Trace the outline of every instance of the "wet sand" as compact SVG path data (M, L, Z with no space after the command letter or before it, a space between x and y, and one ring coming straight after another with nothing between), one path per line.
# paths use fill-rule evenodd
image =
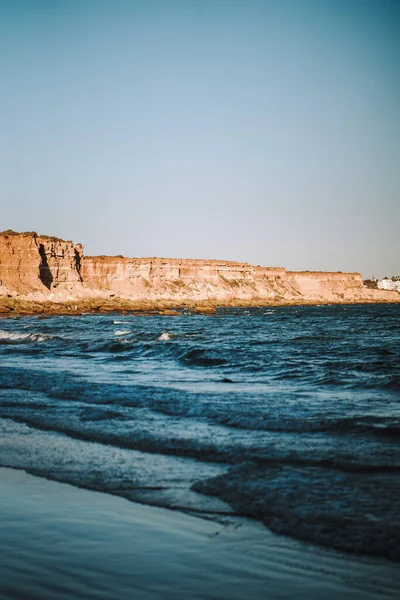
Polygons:
M241 520L224 525L168 510L141 506L120 498L81 489L31 476L22 471L0 469L0 598L5 599L113 599L230 599L286 599L398 598L400 593L400 566L388 562L350 556L318 548L272 534L257 522Z

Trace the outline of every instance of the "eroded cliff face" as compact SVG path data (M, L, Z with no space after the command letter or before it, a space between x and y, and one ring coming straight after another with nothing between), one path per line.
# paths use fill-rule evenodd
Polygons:
M9 231L0 233L0 279L2 283L0 287L0 294L14 294L25 295L35 293L41 293L45 294L57 290L64 292L76 292L82 285L82 279L80 273L82 253L82 248L81 244L75 245L70 241L66 241L53 237L37 235L34 231L20 234Z
M148 259L131 259L116 257L84 257L82 261L82 276L85 284L92 288L104 290L122 297L158 299L186 299L218 301L230 303L234 301L287 301L304 300L335 301L360 299L364 293L361 274L357 273L339 273L287 272L284 268L256 267L246 263L214 261L146 258Z
M82 261L82 276L85 284L92 288L101 289L122 297L128 297L136 299L179 299L183 300L191 298L196 301L213 300L253 299L260 295L273 297L276 291L276 281L279 276L283 277L285 273L284 269L254 267L250 264L233 262L196 260L148 258L133 259L114 257L84 257Z
M283 268L261 267L244 263L210 260L108 257L104 256L84 257L81 245L51 237L28 233L3 232L0 236L0 295L20 296L29 299L47 298L60 302L75 299L94 298L100 299L121 298L127 300L178 304L207 303L226 305L249 305L336 302L334 303L381 301L400 301L400 293L377 290L364 289L360 273L298 272L288 272Z
M335 302L341 299L355 300L361 299L365 290L363 283L361 273L322 272L315 272L305 271L303 272L286 272L286 283L294 293L299 295L305 299L318 299Z

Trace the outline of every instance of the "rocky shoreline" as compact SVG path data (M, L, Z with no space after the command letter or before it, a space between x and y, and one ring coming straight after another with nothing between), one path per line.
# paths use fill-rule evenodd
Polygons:
M333 304L400 303L400 293L394 291L374 290L364 287L361 274L336 272L292 272L280 267L264 267L230 261L152 258L127 258L120 256L84 257L83 245L32 232L20 233L5 231L0 234L0 314L71 314L121 312L173 315L183 310L191 313L215 314L217 308Z
M228 304L219 304L212 301L200 304L156 301L136 301L119 298L99 300L98 298L60 302L53 302L46 300L27 300L16 298L0 298L0 318L10 316L16 317L26 315L59 315L80 316L84 314L105 314L114 312L122 314L134 314L138 316L152 315L157 314L163 316L178 316L184 314L216 315L218 309L237 308L249 308L285 306L304 306L336 304L347 305L362 304L391 303L400 302L400 298L391 300L369 300L353 302L343 302L311 301L255 303L240 301L236 302L232 301Z

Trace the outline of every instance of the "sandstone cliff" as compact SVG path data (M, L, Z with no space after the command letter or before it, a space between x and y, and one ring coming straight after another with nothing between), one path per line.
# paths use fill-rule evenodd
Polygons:
M196 260L148 258L133 259L114 257L84 257L82 261L82 277L86 285L94 289L100 289L125 298L144 299L192 299L196 301L218 301L230 304L251 301L263 303L269 300L273 302L302 300L311 301L337 301L361 299L365 292L360 273L337 273L287 272L284 268L256 267L246 263Z
M80 274L82 251L82 245L75 245L70 241L66 241L53 237L37 235L34 231L18 234L12 231L0 232L0 279L2 283L0 287L0 294L15 294L24 295L32 293L47 293L51 290L58 290L62 292L76 292L82 285L82 279Z
M29 301L78 302L95 297L98 307L116 305L116 298L129 301L161 306L210 305L253 305L306 303L396 302L400 301L400 293L364 289L360 273L290 272L283 268L261 267L244 263L210 260L108 257L104 256L83 257L82 245L52 237L38 235L34 232L19 234L8 231L0 234L0 295Z

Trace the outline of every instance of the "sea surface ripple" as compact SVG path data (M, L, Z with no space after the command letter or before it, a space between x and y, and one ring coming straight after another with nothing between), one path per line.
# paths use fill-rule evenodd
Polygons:
M275 532L346 551L365 553L400 562L400 305L363 305L260 308L250 309L218 309L216 317L182 313L178 316L94 315L8 318L0 320L0 466L22 468L31 473L83 487L119 495L141 503L167 507L222 520L241 514L259 519Z

